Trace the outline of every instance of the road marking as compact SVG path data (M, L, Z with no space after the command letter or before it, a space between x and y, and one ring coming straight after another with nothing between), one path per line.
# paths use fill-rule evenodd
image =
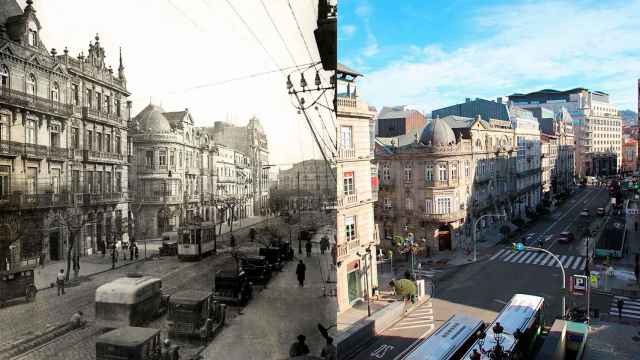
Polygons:
M431 326L421 335L408 347L394 358L393 360L398 360L403 358L408 352L413 350L415 348L416 344L420 343L428 334L432 332L435 326L432 323Z
M540 253L537 257L533 264L536 265L543 259L547 257L547 254L545 253Z
M384 344L380 346L380 347L370 354L370 356L379 359L383 359L387 352L393 350L395 347L391 345Z
M535 252L537 253L532 253L532 256L524 263L529 264L534 260L534 259L538 257L539 253Z
M429 316L431 317L426 317L421 319L407 320L401 322L403 323L399 326L395 326L391 329L400 329L404 328L401 326L409 325L424 324L433 322L433 316Z
M584 270L587 259L585 257L580 263L579 268L580 270Z
M517 255L509 262L514 262L514 263L518 261L525 253L526 252L518 252Z
M434 324L432 323L423 325L405 326L399 327L394 327L393 330L400 330L416 328L429 327L431 331L434 327Z
M559 258L559 260L560 263L558 263L556 261L556 265L554 266L559 267L560 267L560 264L561 262L562 264L563 263L566 257L566 255L561 255Z
M585 207L589 207L588 206L593 200L597 198L602 189L589 189L589 191L595 191L596 194L587 201L586 202ZM568 222L567 226L566 226L560 231L566 231L575 221L577 219L581 216L578 214L579 215L574 217L573 221ZM554 247L557 242L557 240L556 240L546 249L550 251ZM579 202L570 209L572 209L577 205L581 203ZM569 214L570 213L569 211L565 213L565 216ZM547 229L551 230L550 229L555 223ZM586 198L586 195L585 197L582 198Z
M563 262L565 268L569 269L571 264L576 258L573 257L575 256L569 256L566 260L566 262Z
M504 258L502 260L506 262L509 262L511 258L518 254L517 252L513 252Z
M499 299L495 299L492 301L497 302L501 304L506 305L507 303L508 302Z
M532 255L534 255L534 253L532 252L526 252L524 256L518 261L518 263L522 263L528 258Z
M508 251L508 249L503 249L501 250L495 254L490 258L490 262L492 260L494 260L499 257L505 253L505 251Z

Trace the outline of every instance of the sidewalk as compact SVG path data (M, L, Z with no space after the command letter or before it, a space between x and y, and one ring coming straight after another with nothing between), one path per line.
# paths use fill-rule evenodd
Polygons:
M54 287L57 275L60 269L67 271L67 263L65 259L60 261L53 261L46 262L44 267L38 266L35 270L35 281L36 287L39 291ZM80 271L78 275L81 278L97 274L112 269L112 259L109 252L105 256L98 254L80 257ZM127 254L127 260L123 259L121 251L115 268L119 268L144 260L145 254L145 240L139 240L135 242L138 244L139 256L138 260L130 260L128 251ZM267 217L257 216L250 218L241 220L234 223L234 232L249 227L254 226L259 223L266 221ZM146 241L146 256L150 258L158 254L161 245L161 241ZM223 223L222 230L223 235L229 232L230 227ZM75 275L71 267L69 279L72 280ZM274 217L269 217L270 221Z
M299 334L304 334L312 355L318 355L325 343L317 327L318 322L327 328L335 324L337 305L334 297L324 296L325 279L331 268L331 259L330 252L320 255L319 246L313 245L311 258L296 254L297 258L287 264L281 273L276 273L266 289L256 294L253 300L243 309L243 313L229 322L225 328L209 345L202 354L205 359L219 358L223 353L226 360L252 360L273 359L277 360L288 359L289 348ZM300 259L306 264L306 279L304 288L298 287L295 271ZM325 226L313 236L312 243L319 242L323 232L330 233L334 230L333 226ZM242 346L238 346L238 340L242 338Z

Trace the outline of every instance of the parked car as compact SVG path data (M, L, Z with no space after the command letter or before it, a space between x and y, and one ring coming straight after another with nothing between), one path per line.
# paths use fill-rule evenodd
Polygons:
M606 215L605 214L605 209L603 208L598 208L597 211L597 215L602 216Z
M588 217L590 214L590 213L588 209L584 209L580 212L580 216L584 217Z
M560 243L569 243L574 241L575 240L575 236L572 232L564 231L566 232L561 232L561 233L557 235L557 241Z
M208 291L196 290L184 290L172 295L170 299L168 315L167 319L168 333L170 337L183 336L199 336L202 340L206 340L213 336L224 325L225 319L226 305L212 300L213 293Z
M535 233L531 233L526 235L521 239L522 244L526 245L524 246L534 245L534 243L536 239L538 236L539 235Z
M152 328L132 327L123 327L111 331L101 335L96 339L96 360L124 359L141 360L159 360L161 353L161 345L160 330ZM172 360L179 359L178 355L179 347L172 347L170 352Z
M245 256L240 259L240 267L246 274L249 281L255 284L266 285L271 277L271 269L268 262L264 256Z
M244 272L230 271L218 271L215 275L214 291L213 300L222 302L233 305L245 305L253 295L253 290L252 285Z
M277 271L281 271L284 265L281 256L281 252L279 248L273 247L263 247L259 249L259 255L264 256L268 263L271 269Z

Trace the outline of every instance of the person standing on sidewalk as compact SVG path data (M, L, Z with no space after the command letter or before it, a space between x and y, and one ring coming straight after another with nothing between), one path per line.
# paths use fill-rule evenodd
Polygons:
M621 298L620 297L617 301L617 307L619 314L619 318L623 317L622 316L622 311L624 304L624 300Z
M62 270L61 268L58 274L57 273L56 281L58 293L58 296L66 294L65 293L64 284L65 280L65 276L63 268Z
M307 257L310 257L311 255L312 247L311 240L307 240L307 243L305 245Z
M324 255L325 251L329 248L329 239L326 235L321 238L320 246L321 254L322 255Z
M297 338L298 341L296 342L290 347L289 354L290 357L295 357L309 354L310 352L309 348L308 347L305 342L306 338L304 335L300 334Z
M117 255L115 245L115 243L112 249L112 269L115 269L115 267L117 260Z
M304 285L305 278L306 266L302 260L300 260L298 266L297 264L296 273L300 288L301 287L305 286Z

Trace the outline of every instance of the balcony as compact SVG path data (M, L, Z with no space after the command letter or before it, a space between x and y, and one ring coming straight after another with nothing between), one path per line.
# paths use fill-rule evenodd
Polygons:
M347 241L338 245L336 250L337 254L337 259L340 259L356 252L362 248L362 246L358 240L359 239L352 239L354 240Z
M533 169L529 169L517 172L516 175L519 177L525 177L531 175L533 175L540 172L542 170L539 168L531 168Z
M86 106L82 108L82 116L84 120L94 121L110 125L119 127L123 126L123 120L114 113L108 114L104 111L103 111Z
M424 214L424 219L428 221L441 223L446 222L451 222L465 218L467 214L466 210L459 210L451 212L440 214L434 214L436 213L428 214Z
M79 205L89 206L94 205L112 204L116 204L128 201L128 197L126 192L120 192L114 193L108 192L110 193L79 193L75 194L75 203Z
M0 87L0 101L4 102L10 105L18 106L32 109L36 111L43 112L64 117L68 117L72 115L73 111L72 105L62 103L30 94L20 91L4 87Z
M125 157L121 154L111 153L99 151L92 150L88 150L84 149L83 152L83 161L88 162L111 163L120 163L124 162Z
M24 148L23 155L28 158L37 159L42 159L46 158L49 154L48 153L48 149L45 145L30 144L26 143L28 144L24 144Z
M200 194L198 193L188 194L188 192L184 192L183 195L183 200L187 202L200 202L201 198Z
M69 156L69 149L65 148L58 147L52 146L49 150L49 158L52 160L57 160L62 161L66 160Z
M425 187L445 188L458 186L458 180L434 180L430 181L425 181Z
M384 182L379 185L380 192L393 192L395 189L395 187L393 183L384 183Z
M0 140L0 156L16 157L20 154L21 154L24 148L23 144L11 141L5 140Z
M136 194L136 202L141 203L155 204L174 203L181 203L183 198L179 195L173 195L169 192L158 191L151 194Z
M342 208L343 207L347 207L351 205L357 204L358 202L357 194L352 194L350 195L344 195L340 196L337 200L337 203L338 207Z
M72 205L72 194L68 192L64 192L60 193L32 194L25 194L17 193L9 195L5 197L0 197L0 209L5 210L16 209L14 210L25 209L42 209L62 207L67 207Z
M354 159L356 158L356 153L354 148L346 148L340 147L338 150L338 158L343 160Z

